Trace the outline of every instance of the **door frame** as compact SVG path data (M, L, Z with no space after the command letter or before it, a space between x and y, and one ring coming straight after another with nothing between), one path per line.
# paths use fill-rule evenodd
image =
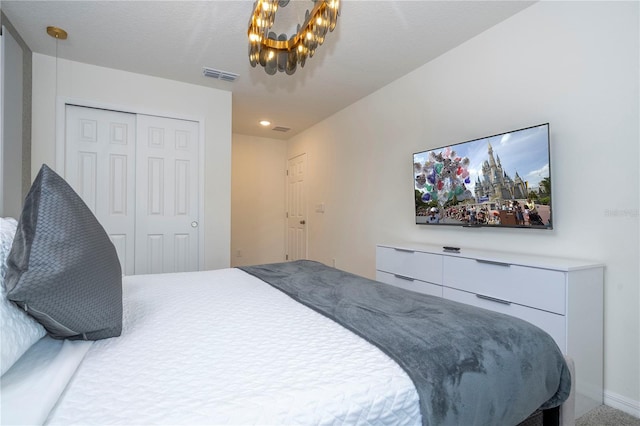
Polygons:
M198 270L203 270L205 262L204 249L205 226L206 226L204 203L205 204L204 178L205 156L204 138L205 132L204 118L191 116L176 112L159 111L150 109L123 105L111 104L92 100L62 96L56 97L55 114L55 163L52 168L61 176L65 176L65 165L66 145L65 141L66 127L66 105L73 105L82 107L102 109L120 112L161 117L175 119L193 121L198 123L198 150L199 154L198 171L199 198L198 215Z

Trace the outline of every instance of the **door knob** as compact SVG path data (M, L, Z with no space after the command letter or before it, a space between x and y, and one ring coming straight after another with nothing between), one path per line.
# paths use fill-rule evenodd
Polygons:
M196 221L192 221L191 223L191 227L193 228L197 228L198 226L198 222Z
M304 225L306 222L305 220L301 220L299 223Z

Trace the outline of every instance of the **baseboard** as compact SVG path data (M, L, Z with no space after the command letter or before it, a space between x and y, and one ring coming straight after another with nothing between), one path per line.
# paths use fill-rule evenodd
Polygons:
M636 401L631 399L609 391L605 390L604 393L604 404L610 407L617 409L633 416L640 419L640 401Z

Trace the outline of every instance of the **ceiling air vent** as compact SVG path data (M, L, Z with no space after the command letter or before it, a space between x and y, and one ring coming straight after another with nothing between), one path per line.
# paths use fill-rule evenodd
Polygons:
M215 69L206 67L203 67L203 76L213 78L220 80L230 82L234 82L238 78L238 74L220 70Z
M281 126L277 126L272 128L273 131L283 132L287 132L291 130L291 128Z

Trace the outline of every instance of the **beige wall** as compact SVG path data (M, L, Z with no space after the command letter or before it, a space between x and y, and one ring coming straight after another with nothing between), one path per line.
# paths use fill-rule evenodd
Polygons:
M232 148L231 237L231 266L238 266L279 262L285 261L285 207L286 159L287 145L285 141L234 134Z
M148 114L201 120L204 124L205 163L204 178L204 270L229 267L231 178L231 93L189 84L59 59L56 74L56 59L42 54L33 54L32 163L32 178L36 175L43 162L56 169L56 90L59 99L70 99L88 102Z
M590 259L605 263L605 402L640 416L640 400L639 183L639 4L635 2L540 2L347 108L289 141L288 157L305 152L309 157L308 206L309 258L329 264L334 257L337 267L370 277L375 277L375 243L409 241ZM551 159L555 229L551 231L507 229L430 228L414 225L412 153L549 121L551 132ZM314 214L313 205L325 202L325 214Z

